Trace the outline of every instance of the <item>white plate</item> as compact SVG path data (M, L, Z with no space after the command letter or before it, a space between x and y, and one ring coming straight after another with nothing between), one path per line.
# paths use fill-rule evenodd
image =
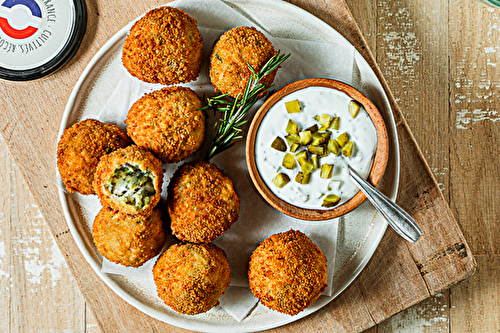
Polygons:
M258 331L280 326L302 318L316 311L331 301L347 288L363 269L372 256L385 232L387 225L368 203L364 203L358 210L367 212L368 219L350 219L348 215L339 219L339 225L333 282L333 295L329 297L320 297L312 306L295 316L282 315L259 304L243 321L239 322L218 307L204 314L193 316L179 315L155 299L155 288L139 281L117 275L109 275L101 272L102 258L95 248L87 222L94 217L84 212L79 201L71 199L64 191L59 190L60 199L69 228L80 250L93 269L108 286L122 298L136 308L153 317L176 326L197 331L220 332L243 332ZM129 28L125 26L101 48L85 69L73 90L66 107L61 123L59 135L67 128L77 121L96 115L96 110L101 110L121 76L122 69L120 65L121 46ZM324 22L300 8L279 0L234 0L224 2L239 11L261 26L272 36L280 38L292 38L312 41L333 42L352 46L340 34ZM390 144L389 162L385 176L379 188L392 199L396 198L399 176L399 149L396 128L389 103L380 83L368 64L356 51L355 53L356 72L349 83L365 93L379 109L385 120L389 134ZM176 6L182 1L174 1L168 4ZM216 24L228 26L227 22L218 21ZM200 0L200 8L204 4Z

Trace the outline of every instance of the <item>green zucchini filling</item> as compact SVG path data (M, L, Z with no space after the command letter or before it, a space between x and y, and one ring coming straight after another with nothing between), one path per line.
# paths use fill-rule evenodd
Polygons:
M125 204L132 205L140 209L147 206L156 192L154 188L153 181L154 174L148 170L142 171L138 166L126 163L115 170L114 174L110 179L107 188L113 198L120 198Z

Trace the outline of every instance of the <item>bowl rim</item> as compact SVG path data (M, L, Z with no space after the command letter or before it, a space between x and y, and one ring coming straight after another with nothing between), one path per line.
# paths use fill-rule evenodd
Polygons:
M367 180L376 187L381 182L388 163L389 151L389 145L387 129L383 117L372 101L357 89L350 85L333 79L321 78L311 78L296 81L285 86L270 96L257 111L248 129L245 147L246 162L249 174L253 184L264 200L274 208L287 215L300 220L321 221L333 219L349 213L366 200L366 196L360 191L344 203L329 209L315 209L298 207L280 198L268 187L258 171L255 156L255 148L257 133L260 125L272 106L291 93L311 87L322 87L334 89L344 93L362 105L370 118L375 128L377 139L377 147L373 159L371 170Z

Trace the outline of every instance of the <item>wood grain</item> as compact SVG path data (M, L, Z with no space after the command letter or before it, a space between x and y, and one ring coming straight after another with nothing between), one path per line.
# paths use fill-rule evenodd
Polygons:
M7 332L48 332L56 328L61 331L82 332L91 332L96 325L94 318L90 313L82 295L62 256L20 171L7 148L6 142L0 136L0 186L2 190L0 196L0 286L2 293L0 300L0 332Z
M364 273L339 299L311 316L275 331L357 332L383 322L368 332L440 332L497 332L499 328L498 314L500 294L498 286L499 212L498 201L499 129L497 96L500 85L497 67L500 14L474 1L419 0L365 1L345 0L367 39L360 35L342 0L292 0L297 4L338 28L354 43L367 59L376 60L393 94L399 133L403 148L402 167L412 172L403 172L398 202L424 222L425 232L436 237L411 246L403 242L391 231L387 232L381 245ZM1 184L9 189L9 196L0 195L0 240L5 243L6 255L1 258L0 281L2 290L0 315L10 321L0 323L0 331L106 331L185 331L150 319L126 304L101 283L78 252L64 222L53 183L54 155L58 125L69 93L85 65L105 41L133 17L162 2L145 1L132 5L127 0L118 2L88 1L89 25L83 47L67 67L50 77L31 83L1 83L0 128L28 182L23 184L21 173L3 156L0 166ZM45 268L40 277L40 284L33 284L24 262L37 259L44 265L57 256L49 240L52 233L79 285L83 298L75 287L75 280L70 278L61 290L52 287L51 273ZM478 275L444 293L440 291L471 274L475 264L466 242L478 258ZM44 242L26 245L25 241L37 237L39 229ZM94 323L84 299L97 311ZM68 269L62 264L56 271L68 278ZM418 302L416 306L384 321L388 317ZM38 208L48 220L46 226L38 216ZM30 197L27 186L33 191L41 206ZM453 217L457 219L465 235L465 243ZM429 166L437 179L424 172ZM21 298L32 289L31 300ZM422 152L412 149L416 141ZM41 253L37 258L33 253L37 247ZM72 319L62 323L65 314ZM37 306L43 302L49 302L47 307ZM26 98L16 98L20 91ZM115 318L128 318L126 323Z

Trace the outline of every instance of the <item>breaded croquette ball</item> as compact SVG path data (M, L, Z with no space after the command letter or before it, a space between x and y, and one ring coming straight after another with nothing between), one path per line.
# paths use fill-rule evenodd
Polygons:
M124 43L122 55L122 63L131 75L145 82L152 83L158 83L166 85L189 82L195 80L199 75L201 63L203 44L203 39L197 27L197 21L180 9L164 6L150 11L133 25Z
M172 232L178 239L195 243L206 243L210 242L228 230L233 223L238 219L240 203L238 195L235 190L231 179L215 165L209 162L200 160L186 163L177 169L169 183L167 200Z
M93 224L92 231L94 242L99 252L106 258L112 262L126 266L133 267L139 267L147 261L157 255L161 250L165 241L165 235L160 210L156 207L147 218L143 218L115 211L108 207L103 207L96 217Z
M251 291L264 305L279 312L292 315L296 314L310 306L321 294L327 288L327 260L323 253L306 235L299 231L289 230L289 231L273 235L264 240L253 252L250 259L248 275Z
M205 312L219 304L218 299L223 295L231 280L230 267L225 254L222 249L213 244L187 244L174 245L164 252L157 261L153 269L153 275L159 297L172 309L183 314L193 315Z
M205 114L199 109L203 105L195 92L188 88L180 87L170 87L155 91L144 96L134 103L128 113L126 121L127 127L127 133L138 146L150 151L164 163L176 163L188 157L200 147L204 139L205 133Z
M93 185L94 189L100 200L102 206L107 206L113 209L127 214L140 215L143 217L147 217L160 200L163 177L162 163L150 152L133 145L116 151L103 157L97 167Z
M269 59L277 53L271 43L263 33L252 27L241 26L225 32L215 44L210 57L209 73L213 87L218 91L236 98L238 94L243 94L248 80L251 76L251 72L248 67L247 62L257 73ZM277 70L264 78L262 82L268 86L272 84Z
M76 123L69 128L65 130L58 144L57 153L57 164L59 172L68 192L71 193L77 192L86 195L95 193L92 185L96 169L101 157L117 149L126 147L129 143L126 136L116 125L104 123L94 119L87 119Z

